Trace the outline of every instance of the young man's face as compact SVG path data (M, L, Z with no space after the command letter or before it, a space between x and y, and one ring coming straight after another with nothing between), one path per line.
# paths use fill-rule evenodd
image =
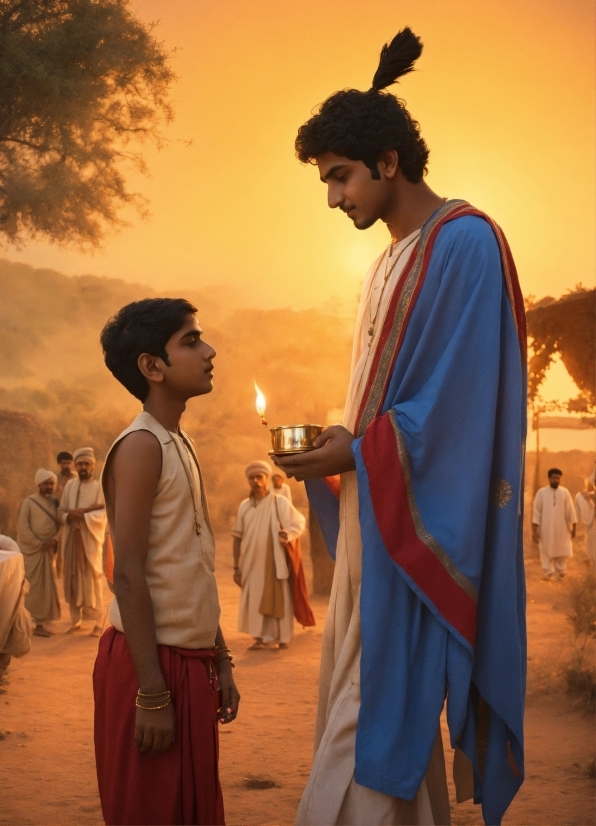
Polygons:
M329 152L316 158L321 180L328 186L328 204L330 208L339 208L348 215L357 229L367 229L386 214L392 194L387 181L382 174L380 180L376 180L372 177L370 168L360 160L355 161Z
M59 461L59 464L61 471L64 475L68 475L72 473L73 469L73 459L63 459Z
M164 365L165 380L185 399L206 394L213 390L213 360L216 354L215 350L201 338L202 331L194 314L188 314L181 329L172 335L166 346L166 350L171 366Z
M81 481L85 481L89 479L93 476L95 465L92 461L86 458L78 458L75 463L75 468Z
M280 474L276 474L272 476L272 481L273 487L276 489L280 489L282 486L283 482L283 478Z
M559 486L561 478L560 474L551 474L549 477L549 483L551 487L555 489Z

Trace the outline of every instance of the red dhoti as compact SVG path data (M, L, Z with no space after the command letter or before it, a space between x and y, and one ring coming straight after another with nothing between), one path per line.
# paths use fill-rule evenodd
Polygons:
M138 679L124 634L110 627L101 638L93 676L95 703L95 746L98 783L104 821L111 826L171 826L175 824L206 824L213 826L224 824L223 800L218 774L218 733L216 715L219 704L219 696L210 679L211 651L158 646L160 664L176 715L176 740L169 750L156 756L142 754L134 743L136 706L135 699L138 688Z

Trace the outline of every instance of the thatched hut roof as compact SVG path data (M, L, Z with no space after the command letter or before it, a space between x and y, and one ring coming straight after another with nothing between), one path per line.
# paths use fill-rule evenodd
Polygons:
M530 361L529 390L531 399L535 396L550 362L556 353L560 354L562 360L569 373L582 392L593 405L596 401L596 289L586 289L580 288L557 300L550 298L544 299L527 311L528 333L533 339L534 355Z

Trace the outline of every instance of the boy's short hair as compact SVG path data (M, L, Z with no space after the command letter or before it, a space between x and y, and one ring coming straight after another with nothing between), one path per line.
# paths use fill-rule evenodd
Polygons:
M70 452L66 451L62 451L57 454L56 460L58 463L64 460L73 460L73 456Z
M197 308L186 299L152 298L134 302L123 307L106 324L101 333L100 339L106 365L115 377L128 391L143 403L149 394L149 384L140 371L137 363L140 355L145 353L162 358L168 366L170 361L165 347L172 335L182 328L186 315L197 313Z
M552 468L548 470L547 476L550 478L551 475L563 475L563 473L560 469L556 468Z

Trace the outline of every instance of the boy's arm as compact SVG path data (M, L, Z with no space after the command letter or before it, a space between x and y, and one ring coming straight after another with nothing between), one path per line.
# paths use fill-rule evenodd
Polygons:
M240 696L235 684L233 676L231 661L226 658L220 658L216 666L221 692L221 707L218 712L217 719L223 724L231 722L237 717ZM225 640L220 626L218 626L215 642L216 649L221 648L226 648Z
M161 449L156 437L146 431L136 431L125 437L114 449L104 476L104 484L108 508L112 512L114 555L114 588L125 634L138 678L140 691L145 694L156 694L168 689L161 670L158 656L152 603L144 572L148 549L150 518L154 497L161 471ZM136 709L135 741L141 752L156 754L166 750L174 743L175 721L172 703L161 710Z

